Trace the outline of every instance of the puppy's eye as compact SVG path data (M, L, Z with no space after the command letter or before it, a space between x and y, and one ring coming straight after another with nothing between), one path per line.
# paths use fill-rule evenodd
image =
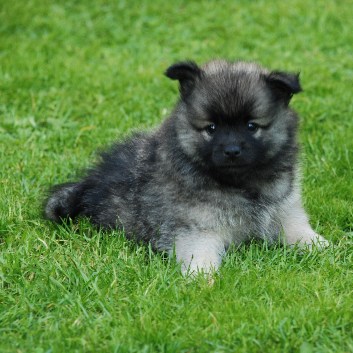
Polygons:
M258 129L259 127L260 126L255 123L249 122L247 124L247 130L251 132L256 132Z
M205 128L205 129L208 134L211 135L215 133L216 129L216 125L213 123L209 125Z

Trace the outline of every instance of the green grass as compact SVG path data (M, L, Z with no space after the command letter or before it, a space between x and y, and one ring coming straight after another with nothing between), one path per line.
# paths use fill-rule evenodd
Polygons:
M0 6L0 345L0 352L264 352L336 353L353 351L353 240L353 157L352 52L353 34L351 1L218 1L92 1L2 0ZM137 129L152 129L171 111L177 95L177 84L165 78L162 73L172 62L187 58L203 62L215 57L254 60L274 69L300 71L304 92L293 99L293 105L302 117L303 180L304 200L314 228L333 243L322 252L304 253L279 247L269 248L259 243L235 249L228 254L211 288L203 277L191 282L181 276L177 264L143 247L129 243L119 232L102 234L83 221L76 225L59 227L43 220L41 212L42 201L49 185L73 179L95 159L97 150Z

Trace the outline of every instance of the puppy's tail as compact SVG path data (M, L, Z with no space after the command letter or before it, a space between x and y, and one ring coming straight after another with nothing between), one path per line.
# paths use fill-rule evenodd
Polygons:
M44 212L46 218L55 222L61 222L63 219L70 218L74 219L81 211L82 187L80 183L67 183L55 186L51 191L51 194L45 203Z

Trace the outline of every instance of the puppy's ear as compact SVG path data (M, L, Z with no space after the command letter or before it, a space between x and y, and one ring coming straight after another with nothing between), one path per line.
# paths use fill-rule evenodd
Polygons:
M266 81L270 86L276 96L281 99L284 99L287 104L288 104L293 95L298 93L302 91L299 79L299 73L290 73L278 71L273 71L265 77Z
M181 62L175 64L171 66L166 70L165 75L171 79L175 80L179 80L180 86L180 91L183 98L189 94L194 85L196 80L201 76L202 70L198 67L196 63L192 61L187 61Z

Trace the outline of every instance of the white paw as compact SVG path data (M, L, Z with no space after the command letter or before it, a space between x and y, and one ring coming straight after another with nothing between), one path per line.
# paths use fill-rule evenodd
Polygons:
M320 235L316 233L309 233L311 234L306 234L298 236L296 241L288 244L293 246L296 245L303 248L307 248L311 251L315 248L321 250L329 246L331 244L325 238Z
M320 235L318 234L316 234L316 238L311 242L320 249L321 249L328 247L330 244L330 242Z
M197 258L196 260L193 256L190 262L184 261L182 261L182 266L181 268L183 276L195 277L199 274L210 275L217 271L221 261L222 260L218 258L213 260L207 259L208 260Z
M222 240L217 235L208 233L190 233L187 237L181 236L176 239L175 246L175 252L177 260L181 263L183 276L195 277L198 273L211 274L217 271L222 262L222 258L225 252L225 248Z

